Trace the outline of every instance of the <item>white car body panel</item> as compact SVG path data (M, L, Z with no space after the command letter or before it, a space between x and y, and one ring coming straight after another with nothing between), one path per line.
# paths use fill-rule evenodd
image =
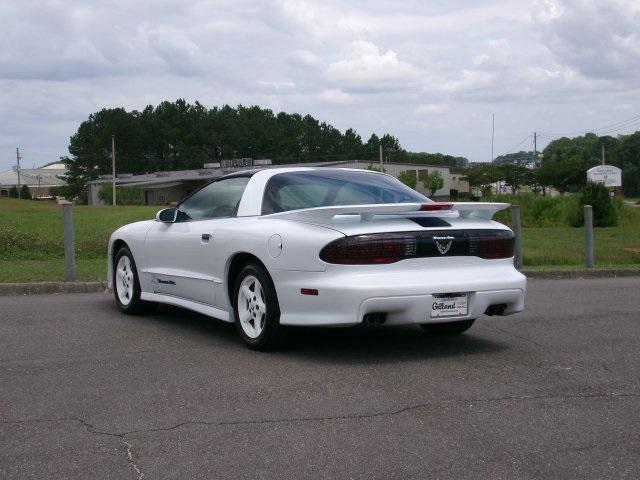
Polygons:
M490 217L508 204L453 203L453 211L419 212L420 204L367 205L341 207L323 207L261 216L263 192L270 177L285 172L315 170L311 168L279 168L257 171L249 180L239 203L236 217L168 223L153 220L134 223L117 229L109 240L109 286L112 287L114 245L125 243L135 257L143 299L180 306L227 321L233 321L233 311L229 296L229 266L236 255L247 254L257 258L265 267L273 279L281 311L280 323L287 325L352 325L362 322L366 313L387 312L387 324L425 323L443 320L431 318L430 312L434 293L469 292L469 310L466 316L447 319L452 321L480 317L490 305L505 304L505 316L523 310L526 278L514 268L512 258L489 260L471 256L414 258L383 265L338 265L325 263L319 256L320 250L329 243L345 236L387 232L491 229L510 230ZM434 217L445 219L451 227L423 228L409 217ZM318 289L318 295L301 295L300 288Z

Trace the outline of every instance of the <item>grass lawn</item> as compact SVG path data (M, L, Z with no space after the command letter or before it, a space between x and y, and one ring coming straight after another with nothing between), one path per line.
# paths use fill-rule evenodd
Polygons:
M523 228L523 242L524 266L531 267L551 265L556 266L584 266L584 232L583 228L559 227L548 227L544 228ZM595 260L597 266L633 266L640 267L640 225L620 227L598 228L594 229Z
M64 280L64 271L61 207L51 203L10 199L0 199L0 282L16 282ZM78 279L83 280L106 280L106 251L109 234L120 226L135 221L153 218L159 207L137 206L102 207L74 206L75 238ZM524 246L524 262L526 267L579 267L584 265L584 229L557 226L559 227L523 228ZM640 266L640 221L635 224L634 217L623 222L623 226L595 230L596 262L598 266Z

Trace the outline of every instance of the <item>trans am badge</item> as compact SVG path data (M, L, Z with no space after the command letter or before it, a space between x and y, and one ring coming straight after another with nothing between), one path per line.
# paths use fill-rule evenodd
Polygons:
M454 237L450 236L433 236L433 241L434 239L438 250L441 255L445 255L451 247Z

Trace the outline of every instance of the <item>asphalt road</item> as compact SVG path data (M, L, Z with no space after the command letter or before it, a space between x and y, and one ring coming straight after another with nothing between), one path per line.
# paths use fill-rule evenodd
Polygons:
M368 328L294 331L287 350L262 355L243 348L232 326L175 308L164 307L148 318L121 316L109 294L0 297L0 478L247 478L333 479L480 478L640 478L640 278L574 281L531 280L526 313L505 319L483 318L468 333L454 338L429 337L418 328Z

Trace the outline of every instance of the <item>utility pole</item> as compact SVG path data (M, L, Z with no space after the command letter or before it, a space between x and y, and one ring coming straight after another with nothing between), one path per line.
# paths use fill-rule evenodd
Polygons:
M17 186L18 192L18 199L21 199L21 181L20 166L20 162L21 158L19 152L19 148L16 148L16 154L17 166L16 168L17 174L18 188Z
M533 135L533 143L534 147L533 154L533 158L534 164L533 162L534 167L537 167L538 165L537 154L537 134L534 130Z
M492 130L491 149L491 162L493 165L494 157L494 144L495 124L495 114L492 114Z
M383 170L383 149L381 141L379 144L379 155L380 171L382 174Z
M115 135L112 134L112 202L113 206L116 206L116 178L115 155Z
M493 178L494 180L493 174L494 152L494 147L495 125L495 114L492 114L492 129L491 150L491 161L490 174L491 178L490 178L492 185L493 183Z
M604 142L601 146L601 153L602 165L605 165L605 147Z

